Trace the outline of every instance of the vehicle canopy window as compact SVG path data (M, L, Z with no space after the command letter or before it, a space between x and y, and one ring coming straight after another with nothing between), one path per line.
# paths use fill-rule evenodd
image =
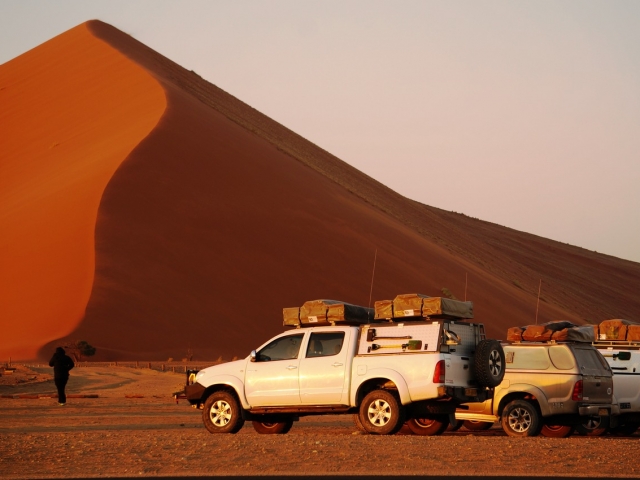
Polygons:
M256 357L258 361L271 361L295 359L298 355L304 334L296 334L277 338L259 351Z
M344 332L320 332L316 333L312 333L308 345L306 355L307 358L329 356L337 355L342 350L345 334Z
M565 346L551 346L549 349L549 355L553 364L557 369L562 370L569 370L575 368L575 363L573 355L569 349Z
M608 371L610 370L606 361L598 351L594 349L590 349L575 347L573 348L578 366L581 371L586 372L601 373L603 370Z
M549 368L550 362L546 347L533 347L514 348L510 346L504 346L504 349L506 361L506 369L545 370Z

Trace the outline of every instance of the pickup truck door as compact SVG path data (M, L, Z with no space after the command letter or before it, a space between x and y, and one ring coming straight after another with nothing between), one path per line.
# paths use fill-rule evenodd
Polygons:
M640 411L640 388L637 387L640 383L640 353L636 351L623 351L627 356L623 358L618 350L614 352L605 350L600 350L613 372L614 394L620 406L621 413Z
M305 353L300 361L300 393L301 403L305 405L325 405L346 403L341 401L346 388L345 383L346 368L349 363L348 359L351 331L334 331L312 332L307 343Z
M247 363L245 378L245 393L247 400L252 407L263 406L300 405L299 375L300 351L304 333L299 333L278 337L256 352L256 361Z

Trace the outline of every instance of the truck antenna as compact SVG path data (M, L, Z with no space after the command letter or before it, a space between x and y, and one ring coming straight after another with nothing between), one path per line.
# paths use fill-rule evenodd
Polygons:
M539 304L540 300L541 286L541 280L540 278L539 287L536 310L535 323L537 326L538 316Z
M373 268L371 284L370 290L369 307L371 309L372 293L373 288L375 271L377 256L377 249L376 247L374 258Z

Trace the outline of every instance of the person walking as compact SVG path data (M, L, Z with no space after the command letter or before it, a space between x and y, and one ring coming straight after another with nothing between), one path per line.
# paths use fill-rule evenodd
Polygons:
M57 348L49 363L49 366L54 368L54 382L58 391L58 405L62 406L66 405L66 399L65 388L69 378L69 371L75 366L73 361L69 356L65 354L65 350L61 347L57 347Z

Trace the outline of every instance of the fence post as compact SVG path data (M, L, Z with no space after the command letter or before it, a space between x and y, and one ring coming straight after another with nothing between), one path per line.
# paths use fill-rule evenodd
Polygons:
M148 368L151 369L151 363L149 361L148 365Z
M163 373L165 370L165 364L162 364L161 368Z

